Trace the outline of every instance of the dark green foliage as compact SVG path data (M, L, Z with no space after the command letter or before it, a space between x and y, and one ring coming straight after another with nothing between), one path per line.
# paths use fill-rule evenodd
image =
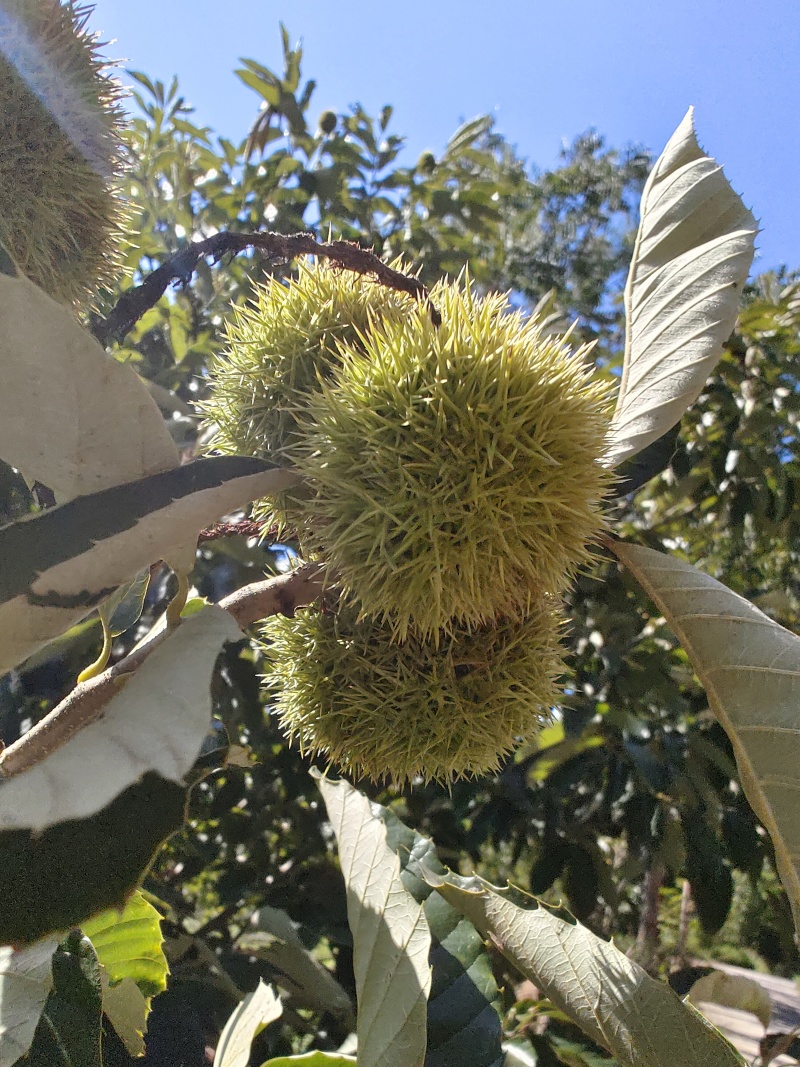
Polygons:
M0 944L30 943L51 932L79 925L84 919L110 907L120 905L143 878L152 857L166 838L182 825L187 791L152 772L121 793L112 803L91 818L60 823L38 834L23 830L0 832L0 898L5 902L0 913Z
M49 995L39 1022L29 1054L23 1061L27 1067L101 1067L101 1032L102 1002L99 965L91 942L78 931L72 931L57 949L52 960L53 989Z

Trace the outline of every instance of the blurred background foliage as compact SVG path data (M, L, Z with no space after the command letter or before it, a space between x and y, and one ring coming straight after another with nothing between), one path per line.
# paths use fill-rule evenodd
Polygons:
M443 863L565 902L579 919L624 947L657 974L698 953L789 975L800 971L788 907L775 875L770 843L741 793L731 749L681 648L645 595L616 562L600 557L569 594L571 679L557 720L490 779L404 791L369 786L366 790L436 842ZM511 290L513 301L595 341L598 374L618 372L624 340L622 289L635 231L638 200L651 160L641 148L612 149L592 130L565 147L558 167L542 172L522 159L485 116L463 124L439 158L426 151L413 165L400 162L404 138L393 131L390 105L373 117L357 105L344 114L318 110L314 82L303 78L302 55L283 30L285 69L279 74L246 59L237 74L256 94L258 110L248 137L237 144L199 125L177 87L136 74L135 113L127 139L129 231L119 288L101 295L98 315L172 252L221 230L297 232L356 241L388 259L401 255L428 281L466 268L479 289ZM186 827L160 853L145 886L166 907L171 989L156 1000L144 1065L201 1064L235 1002L263 976L289 995L283 1019L257 1038L251 1063L312 1047L337 1049L352 1029L354 982L343 886L308 765L284 741L260 696L258 654L244 641L223 653L214 681L218 727L209 739ZM616 532L686 556L794 630L800 626L798 572L800 283L796 274L758 276L745 293L738 326L702 396L647 471L635 470L612 510ZM259 282L292 268L252 253L207 264L166 295L113 351L148 380L179 444L191 456L201 431L191 405L206 389L206 360L225 344L224 324L232 304L246 302ZM0 681L0 736L10 743L60 699L100 645L99 625L90 619ZM497 974L505 989L507 1030L545 1065L609 1062L497 956ZM285 548L236 537L202 543L193 581L210 600L290 565ZM171 576L154 569L142 621L116 641L115 654L128 651L171 593ZM38 506L18 474L0 469L0 508L6 521ZM111 1032L103 1054L111 1065L131 1063ZM229 745L250 747L231 762L220 769Z

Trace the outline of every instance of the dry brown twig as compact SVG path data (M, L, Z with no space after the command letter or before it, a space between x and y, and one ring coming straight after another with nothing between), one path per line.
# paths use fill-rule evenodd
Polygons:
M120 688L171 631L163 629L125 658L96 677L76 686L60 704L26 734L0 753L0 779L14 776L27 771L64 745L82 729L103 716L105 707ZM312 603L322 594L324 586L323 567L314 563L304 565L289 573L244 587L220 601L218 605L228 611L242 630L262 619L279 614L291 616L298 607Z
M171 283L188 281L200 260L208 257L217 260L227 253L235 254L249 248L258 249L266 258L288 260L304 255L314 255L331 261L342 268L361 274L374 276L379 283L389 288L408 293L426 302L434 325L440 325L441 317L431 301L427 289L419 279L392 269L371 251L347 241L319 242L310 233L282 234L269 232L257 233L244 233L221 232L201 241L192 242L167 258L162 265L148 275L141 284L125 291L106 319L95 324L93 332L102 345L121 339L144 314L155 305Z

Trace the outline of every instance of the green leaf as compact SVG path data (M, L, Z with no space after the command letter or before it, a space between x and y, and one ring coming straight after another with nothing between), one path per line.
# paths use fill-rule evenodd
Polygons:
M351 1015L353 1007L348 994L325 967L307 951L286 911L264 906L251 919L250 928L240 935L235 944L237 950L268 961L278 974L286 977L294 1000L302 1005L340 1017ZM283 985L278 977L278 984Z
M428 1043L425 1067L446 1067L454 1062L466 1067L498 1067L503 1061L500 993L495 982L490 959L483 940L472 924L428 885L420 867L421 863L440 874L446 873L435 852L432 842L407 827L389 810L373 803L372 810L382 818L387 828L387 843L400 860L402 883L417 902L422 904L432 937L430 960L432 979L427 1013Z
M161 915L139 892L135 892L127 902L123 910L109 909L83 923L82 930L92 943L100 963L105 969L111 982L119 982L127 978L133 980L143 993L151 998L166 989L168 966L162 947L164 939L161 932Z
M754 980L716 970L697 979L687 997L692 1004L699 1005L705 1001L736 1009L750 1012L758 1018L765 1030L769 1027L772 1011L771 999L765 989Z
M625 292L626 322L626 348L622 380L612 427L609 462L616 464L643 449L673 426L698 396L722 352L722 346L734 327L739 302L753 257L756 224L714 160L703 153L695 138L691 108L652 170L641 198L641 219Z
M614 542L613 550L654 601L687 652L708 696L710 706L732 743L742 787L750 804L771 836L779 873L792 907L796 928L800 930L800 735L797 711L797 684L800 677L800 639L770 619L742 597L688 563L647 548Z
M30 1047L40 1016L52 986L52 957L58 946L58 939L50 938L24 948L16 950L9 946L0 946L0 1067L11 1067L21 1057L25 1055Z
M293 473L251 457L222 456L199 460L163 473L76 499L0 529L0 674L21 662L54 637L79 621L114 591L160 558L184 574L193 567L198 533L211 522L258 497L277 492L298 481Z
M11 278L0 274L0 316L4 326L0 343L0 458L18 468L29 482L37 480L52 489L58 503L179 466L180 456L147 386L132 368L109 356L95 339L81 327L74 314L23 277Z
M223 641L239 639L241 633L229 613L214 605L176 626L134 672L96 718L31 769L0 782L0 830L32 830L38 832L68 820L85 819L104 808L126 788L140 780L144 774L155 771L165 780L181 783L196 760L211 720L210 678Z
M430 884L477 927L517 969L529 978L595 1042L609 1050L624 1067L744 1067L744 1062L717 1030L690 1006L683 1004L668 986L654 979L610 943L602 940L573 920L560 917L532 898L509 891L502 892L478 877L465 878L452 874L442 878L429 869L425 875Z
M122 905L129 893L136 888L163 842L183 825L188 789L151 772L121 794L92 818L61 823L41 833L28 830L0 831L0 898L5 904L0 910L0 943L27 944L55 931L77 926L102 909Z
M268 81L263 77L250 70L240 68L233 71L242 82L261 96L266 102L276 108L280 100L280 90L277 85Z
M282 1014L282 1003L271 987L260 981L257 989L246 997L236 1008L225 1025L219 1039L214 1060L214 1067L248 1067L252 1041L258 1033Z
M137 622L142 612L150 578L150 567L140 572L132 581L123 585L97 609L99 616L112 636L117 636L123 633Z
M733 897L733 881L730 868L725 861L724 852L718 839L698 811L688 811L683 818L684 841L686 850L685 873L691 887L693 902L704 933L710 937L721 928L728 916Z
M358 1005L358 1067L422 1067L426 1049L426 1007L432 981L428 961L431 938L424 912L402 884L399 860L388 844L386 827L366 798L345 781L333 782L317 774L319 785L339 847L339 857L347 892L348 919L354 941L354 965Z
M150 1009L150 1002L132 979L126 978L115 985L110 984L106 971L101 969L102 998L104 1014L118 1036L131 1056L138 1057L145 1054L144 1034L146 1029L146 1022Z
M28 1057L24 1061L26 1067L102 1067L101 1044L102 997L98 962L91 943L77 931L72 931L52 956L52 970L54 987L48 998L41 1016Z
M450 161L455 158L463 151L471 146L476 139L491 129L493 124L492 116L484 115L463 123L450 138L443 154L443 161Z
M356 1067L357 1061L355 1057L333 1053L313 1051L303 1054L274 1058L264 1063L261 1067Z

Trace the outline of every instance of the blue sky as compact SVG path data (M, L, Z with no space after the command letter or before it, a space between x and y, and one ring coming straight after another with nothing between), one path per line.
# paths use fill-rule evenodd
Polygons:
M198 121L235 140L245 135L258 107L258 98L232 74L242 55L281 71L280 20L305 49L303 73L319 83L311 107L342 109L357 101L374 114L386 102L395 106L393 131L408 137L408 163L425 147L438 153L460 121L488 111L496 117L498 128L530 162L543 166L555 164L561 144L593 125L615 146L634 142L659 152L691 103L700 142L725 168L729 178L762 223L755 271L800 263L800 0L666 0L432 0L404 0L403 4L332 0L98 0L90 25L115 41L106 53L165 81L177 73L183 94L196 107Z

